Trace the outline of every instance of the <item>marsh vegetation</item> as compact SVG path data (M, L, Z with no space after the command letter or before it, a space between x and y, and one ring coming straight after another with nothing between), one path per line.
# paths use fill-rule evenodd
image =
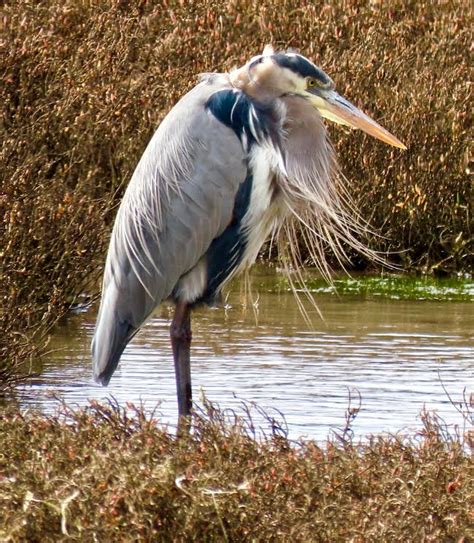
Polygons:
M9 394L43 354L53 326L74 307L95 299L115 210L136 163L156 127L179 97L194 85L199 72L224 71L241 64L268 43L280 48L295 47L324 67L340 91L407 143L408 152L393 151L361 134L329 127L353 201L376 233L364 241L406 271L431 277L473 273L472 164L468 148L471 128L470 51L473 13L471 4L457 0L442 2L310 2L269 0L227 3L225 13L217 0L190 2L56 1L5 0L0 21L0 139L0 397ZM422 432L408 440L396 436L374 437L362 445L343 438L320 446L312 442L293 444L277 430L265 439L255 439L246 421L229 422L215 406L196 417L194 434L178 440L138 408L131 415L117 406L95 404L86 409L48 416L7 407L0 413L0 540L20 541L153 539L157 540L300 541L469 541L474 537L468 505L473 501L469 442L445 432L442 422L426 414ZM397 296L418 296L418 284L395 280L378 287ZM440 295L472 299L458 279ZM350 270L378 271L375 265L352 253ZM336 282L333 289L364 292L368 284ZM440 294L427 278L424 295Z
M120 408L113 404L92 404L86 409L73 411L65 405L59 414L48 417L29 412L23 413L10 409L0 414L1 453L0 458L0 537L6 541L258 541L299 541L303 542L352 541L437 541L469 542L473 536L469 507L474 498L474 485L470 473L472 463L459 436L450 433L439 419L424 413L424 428L410 440L396 435L374 437L364 443L352 442L344 432L322 446L312 442L291 442L277 423L265 437L255 435L257 430L250 416L238 418L207 403L205 410L195 415L192 434L177 438L137 407Z

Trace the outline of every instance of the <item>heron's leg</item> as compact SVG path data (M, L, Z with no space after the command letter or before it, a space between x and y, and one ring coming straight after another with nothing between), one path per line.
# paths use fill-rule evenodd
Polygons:
M179 419L190 416L192 404L191 373L190 364L190 348L192 335L191 330L191 308L187 303L178 301L170 329L170 334L174 360L177 391Z

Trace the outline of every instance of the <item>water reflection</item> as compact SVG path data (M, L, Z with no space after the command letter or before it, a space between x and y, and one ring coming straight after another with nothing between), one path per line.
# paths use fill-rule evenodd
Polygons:
M202 387L208 398L224 407L237 407L240 401L235 395L267 407L277 408L285 414L292 437L308 436L324 440L331 428L343 425L349 390L358 389L362 398L362 409L352 428L358 436L385 431L410 430L420 426L418 415L423 406L436 410L451 424L461 424L463 420L450 403L442 387L442 382L455 400L460 400L464 386L471 392L474 387L474 306L467 302L415 302L318 295L317 303L324 316L324 322L311 305L303 301L313 324L312 330L305 322L292 294L277 287L277 277L259 275L254 283L258 296L258 311L244 310L238 287L233 288L226 308L196 310L193 319L193 387L196 400ZM168 337L169 309L162 308L125 351L120 365L107 390L92 382L89 350L95 319L94 311L75 315L58 328L51 345L54 351L44 362L41 375L25 393L24 402L49 412L55 408L55 401L47 395L51 391L62 395L67 402L83 405L90 399L102 399L112 394L121 403L142 401L150 410L158 405L164 421L174 424L177 413L173 367Z

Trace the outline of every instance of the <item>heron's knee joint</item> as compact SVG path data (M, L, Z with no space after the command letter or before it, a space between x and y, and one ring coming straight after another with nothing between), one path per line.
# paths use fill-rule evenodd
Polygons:
M171 324L170 329L170 335L172 339L179 340L184 340L191 341L192 337L192 332L189 326L180 326L175 324Z

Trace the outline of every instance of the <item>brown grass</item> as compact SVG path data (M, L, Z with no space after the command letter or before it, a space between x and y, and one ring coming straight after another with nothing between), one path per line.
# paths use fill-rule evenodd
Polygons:
M176 438L158 426L156 421L131 405L126 411L112 405L93 404L89 409L74 411L64 408L61 414L47 417L32 412L22 413L12 408L0 414L0 540L5 541L198 541L391 542L469 542L474 537L472 514L474 491L472 460L458 440L448 435L434 415L424 414L424 429L413 440L394 436L374 437L361 444L332 440L321 446L313 442L291 443L276 426L272 435L259 439L253 437L251 420L239 419L230 424L222 412L209 404L205 413L195 416L193 434Z
M7 373L15 372L11 364L29 357L28 340L40 324L42 332L85 293L95 294L113 216L123 188L155 127L180 96L195 84L198 72L228 69L243 62L269 42L280 48L295 46L326 69L343 94L377 118L409 146L406 153L391 149L359 133L344 134L340 129L330 129L352 194L364 216L384 237L371 239L372 249L403 252L393 258L405 267L446 272L472 269L472 187L467 177L470 123L469 53L472 10L464 0L443 2L337 3L266 0L222 3L215 0L192 2L56 1L3 1L0 23L0 104L2 109L0 167L0 290L2 325L0 360ZM367 264L354 256L354 266L362 267Z

